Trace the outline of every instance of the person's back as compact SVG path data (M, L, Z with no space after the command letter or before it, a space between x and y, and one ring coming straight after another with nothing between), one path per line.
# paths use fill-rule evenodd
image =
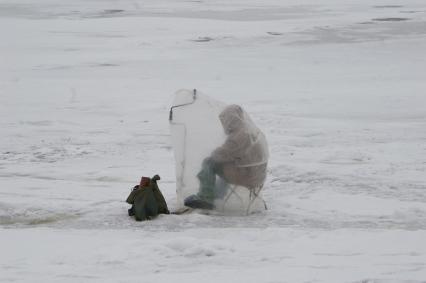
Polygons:
M200 181L200 190L198 194L188 197L185 201L185 205L197 208L214 208L212 204L215 194L215 186L216 175L220 176L226 183L247 187L249 189L261 188L266 178L267 164L269 155L267 142L265 136L252 121L246 112L239 105L230 105L223 110L219 116L221 122L225 131L227 138L223 145L219 147L212 152L210 157L206 158L203 162L201 171L197 175Z
M211 158L217 163L222 165L223 178L229 183L244 186L250 188L262 186L266 178L266 173L267 163L269 155L267 142L265 136L260 130L252 121L246 112L239 105L229 105L220 115L220 119L228 138L222 146L213 151Z

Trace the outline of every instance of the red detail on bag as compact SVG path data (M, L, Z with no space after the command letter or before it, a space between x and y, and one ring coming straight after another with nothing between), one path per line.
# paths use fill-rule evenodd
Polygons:
M149 185L150 183L150 178L146 177L142 177L140 183L140 187L144 187Z

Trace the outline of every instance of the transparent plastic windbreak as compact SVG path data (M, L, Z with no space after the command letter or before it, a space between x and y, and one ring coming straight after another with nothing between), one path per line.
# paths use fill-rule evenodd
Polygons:
M266 176L266 171L269 154L266 138L253 122L245 111L239 105L229 105L213 99L194 90L181 90L176 93L171 109L169 118L171 134L176 164L176 187L178 206L183 208L185 199L192 195L198 195L211 202L217 210L225 212L246 213L267 208L261 196L261 192Z

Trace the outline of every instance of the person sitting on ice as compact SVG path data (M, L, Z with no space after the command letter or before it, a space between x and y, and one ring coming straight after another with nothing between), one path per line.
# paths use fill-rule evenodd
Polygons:
M220 113L219 117L227 137L224 144L214 150L210 156L204 159L201 166L201 171L196 175L200 183L199 192L186 198L183 205L193 208L210 209L215 209L214 200L224 196L229 185L233 185L244 186L250 190L262 187L266 178L266 171L269 154L266 138L259 128L254 124L246 112L239 105L229 105ZM218 181L216 181L216 176L219 176Z

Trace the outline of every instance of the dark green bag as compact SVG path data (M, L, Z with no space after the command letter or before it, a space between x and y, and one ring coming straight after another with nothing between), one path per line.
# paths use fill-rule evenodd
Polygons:
M135 186L130 194L127 199L126 202L133 206L128 210L129 216L135 216L136 221L142 221L156 217L159 214L170 214L166 202L158 186L157 181L161 179L157 174L151 178L143 177L140 185Z

